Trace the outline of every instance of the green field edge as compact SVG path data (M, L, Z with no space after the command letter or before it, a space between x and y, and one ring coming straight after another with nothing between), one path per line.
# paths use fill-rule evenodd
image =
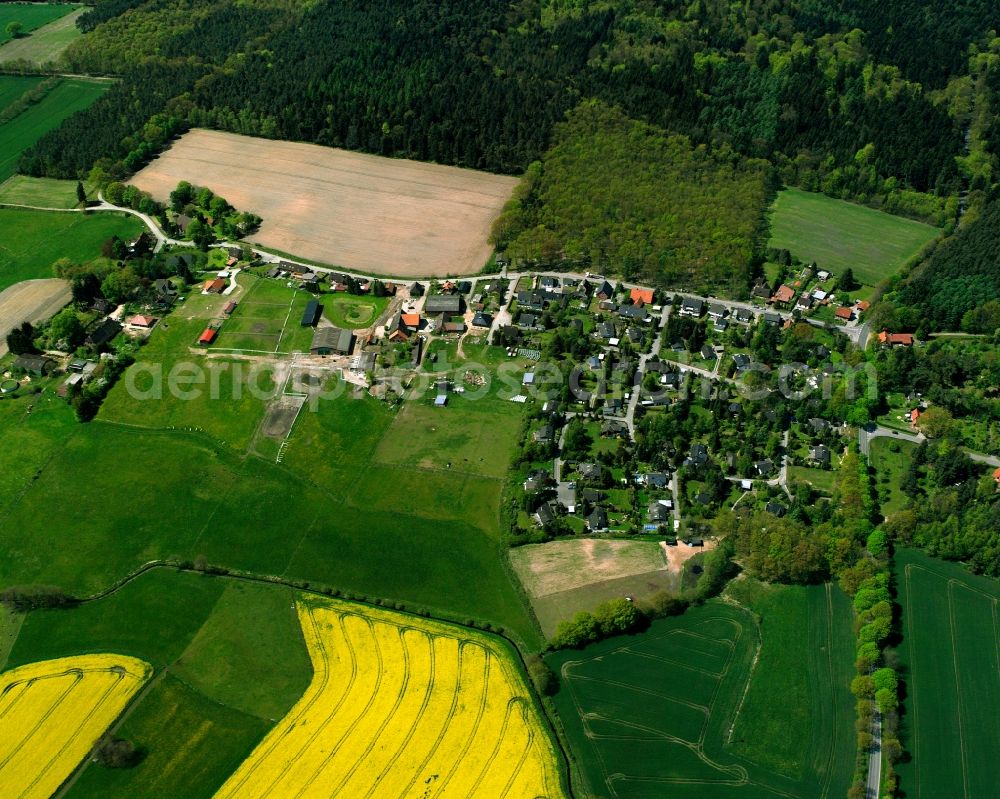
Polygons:
M520 643L505 632L485 630L438 611L439 616L429 610L425 616L393 605L391 599L384 603L334 595L331 591L313 588L299 581L232 570L217 570L209 567L204 571L167 560L147 562L103 590L89 596L76 598L76 605L90 604L106 599L147 574L161 569L172 573L206 576L219 581L288 588L306 603L316 602L321 605L331 599L364 608L398 614L418 622L429 620L461 628L468 639L484 641L506 654L527 688L527 693L539 718L544 721L543 728L557 756L560 785L568 797L578 796L572 789L571 762L568 745L563 737L557 716L551 713L534 688ZM153 675L131 700L108 730L113 732L169 668L165 667L153 667ZM91 763L90 759L85 759L73 772L54 795L58 796ZM173 676L198 694L203 693L174 674ZM205 697L210 701L229 707L220 701ZM16 631L10 645L16 641ZM270 729L281 722L279 718ZM17 614L24 618L28 614Z

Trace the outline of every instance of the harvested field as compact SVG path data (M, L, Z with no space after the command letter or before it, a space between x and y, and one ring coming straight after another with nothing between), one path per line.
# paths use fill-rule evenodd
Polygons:
M207 186L238 208L259 214L265 222L251 241L280 252L365 273L405 277L476 273L485 265L491 250L487 242L488 230L517 183L517 178L400 159L392 159L308 144L268 140L203 130L190 131L133 178L133 183L163 201L181 180Z
M0 356L7 353L6 335L15 327L26 321L35 323L48 319L71 300L71 288L67 281L59 279L24 280L0 292Z
M555 748L521 677L505 651L490 638L437 622L337 601L299 603L300 621L314 667L314 679L303 697L216 794L216 799L281 796L316 797L345 796L411 797L423 796L497 799L501 797L565 797Z
M73 770L90 752L96 741L115 720L150 675L151 666L134 658L104 654L72 657L21 666L0 676L0 718L3 732L0 736L0 780L5 796L16 796L22 799L46 799L54 793Z

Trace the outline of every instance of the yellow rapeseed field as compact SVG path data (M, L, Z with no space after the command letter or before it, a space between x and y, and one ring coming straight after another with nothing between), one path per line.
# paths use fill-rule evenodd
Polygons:
M310 600L299 604L299 616L314 668L313 680L303 697L216 794L215 799L317 798L346 797L353 799L562 799L564 795L556 751L529 696L525 683L506 652L492 640L446 624L343 602Z
M131 657L108 654L98 654L63 658L22 666L0 675L0 794L5 799L48 799L88 754L98 739L121 713L131 698L149 677L151 666Z

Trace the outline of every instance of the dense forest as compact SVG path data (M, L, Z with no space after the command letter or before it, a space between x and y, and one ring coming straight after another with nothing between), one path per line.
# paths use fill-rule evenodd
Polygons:
M71 71L121 75L123 83L25 152L19 169L35 176L82 177L97 163L101 179L121 179L143 164L179 131L200 126L517 174L543 158L553 143L553 131L579 103L592 99L711 151L769 160L781 181L947 226L969 225L997 194L1000 171L1000 6L990 0L963 0L961 8L928 0L774 0L667 2L648 0L388 0L378 3L341 0L99 0L77 23L87 33L67 49L64 66ZM904 300L914 309L926 302L913 293ZM645 255L640 272L651 275Z
M547 149L552 128L581 98L594 97L667 130L687 135L697 143L727 143L740 153L775 159L790 177L838 194L882 196L903 188L945 196L957 192L962 180L954 159L962 149L962 132L947 108L893 68L876 65L862 35L825 18L813 35L796 27L796 2L756 0L735 16L728 3L511 3L489 0L471 5L453 0L369 3L336 0L315 4L262 0L251 3L163 0L141 4L109 0L90 13L100 15L121 11L74 44L66 55L69 69L128 75L147 59L180 59L205 66L210 73L193 88L180 84L175 96L189 100L188 123L507 172L521 172ZM77 165L57 163L55 139L42 139L35 163L52 164L50 172L64 174ZM104 141L85 141L92 160L116 155ZM122 126L120 139L138 132ZM864 169L856 168L862 150Z
M738 295L747 285L754 252L761 250L765 214L771 198L768 189L770 169L766 161L743 158L726 146L714 151L695 146L684 136L670 135L595 101L581 105L555 130L555 143L542 162L528 169L526 181L494 226L494 242L515 259L550 266L563 263L574 268L616 272L631 280L653 280L675 288Z

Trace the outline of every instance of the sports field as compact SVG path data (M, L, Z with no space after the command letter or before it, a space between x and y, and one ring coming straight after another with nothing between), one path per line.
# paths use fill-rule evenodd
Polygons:
M770 601L744 596L761 618L759 626L749 612L718 599L688 610L683 616L656 621L644 634L608 640L577 651L564 651L548 657L549 664L561 672L564 686L554 700L590 794L624 799L668 796L683 799L781 796L808 799L845 796L853 770L853 700L840 678L850 673L853 650L849 617L840 606L827 610L825 589L773 589L781 594ZM832 626L837 628L829 639L824 635ZM833 665L822 662L829 655Z
M14 174L19 155L47 132L55 128L65 119L74 113L88 107L110 88L109 82L85 78L64 78L39 102L27 108L5 123L0 124L0 181Z
M265 222L251 240L274 250L368 274L419 276L477 273L492 252L487 240L490 226L518 182L517 178L452 167L369 155L308 144L268 140L197 129L188 133L134 177L132 182L164 201L179 181L186 180L211 188L238 208L258 214Z
M23 32L27 34L40 28L80 8L78 5L51 3L31 3L12 2L0 4L0 45L12 38L6 30L8 24L15 21L20 22L23 27ZM4 52L0 49L0 59Z
M902 743L913 759L896 765L902 789L912 798L953 797L957 799L988 799L996 795L997 718L1000 714L1000 592L997 582L972 575L956 564L940 561L913 550L897 550L894 565L903 617L903 641L898 651L906 684L905 714L901 723Z
M9 208L0 208L0 291L22 280L54 277L51 266L59 258L66 257L77 263L86 263L100 256L101 244L114 235L126 239L133 238L144 229L142 222L133 216L115 213L86 214L75 212L48 212Z
M83 7L74 7L64 6L64 8L74 8L71 12L34 30L30 36L8 41L0 48L0 63L11 61L25 60L38 65L45 65L56 61L69 44L82 34L76 25L77 18L87 10Z
M405 797L415 795L458 798L565 797L555 748L521 675L510 661L510 654L488 637L420 618L341 602L310 599L299 603L299 616L314 668L313 682L302 698L218 792L215 799L247 799L280 796L318 797L341 796Z
M932 226L819 194L792 188L780 192L773 206L770 247L787 249L804 263L815 261L819 268L838 274L851 267L856 280L867 286L874 286L897 271L941 231Z
M24 665L0 675L0 785L5 795L22 799L48 799L85 757L150 675L150 667L142 661L121 655L91 654Z

